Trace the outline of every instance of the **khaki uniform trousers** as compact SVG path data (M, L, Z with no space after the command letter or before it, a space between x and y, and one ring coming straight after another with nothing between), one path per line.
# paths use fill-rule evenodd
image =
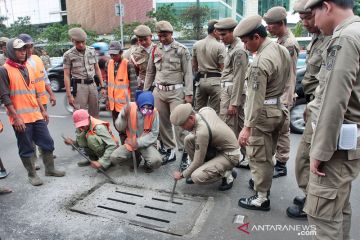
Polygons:
M305 127L300 143L298 147L295 163L295 174L298 186L304 193L306 196L307 194L306 189L309 181L310 167L310 156L311 140L313 132L311 121L311 113L307 108L306 113L306 119L307 119Z
M255 191L260 192L267 192L271 188L273 176L274 167L274 163L272 159L275 152L279 134L279 130L280 130L287 115L286 111L276 108L265 107L260 114L257 126L251 129L251 134L248 141L248 145L246 148L246 152L249 159L249 164L253 181L254 179L254 187Z
M290 150L290 114L286 117L286 118L283 125L279 135L278 142L276 148L275 159L279 161L280 162L285 163L289 160ZM290 112L290 108L288 108L289 112Z
M325 240L350 240L351 214L351 206L349 200L351 192L351 185L353 180L358 176L360 169L360 145L358 140L357 150L349 151L336 151L330 160L321 164L321 171L327 175L323 177L310 173L309 183L307 189L308 194L305 202L304 211L307 213L309 224L316 226L316 235L313 239Z
M152 145L148 147L140 148L135 151L137 155L141 155L144 159L148 166L154 169L156 169L160 167L162 162L162 157L156 148ZM111 155L110 158L111 162L115 165L117 164L121 164L130 160L132 164L132 152L128 150L125 146L126 145L122 145L114 151Z
M209 184L217 181L224 177L226 171L232 170L237 163L240 156L239 154L233 155L229 155L225 153L218 152L216 156L212 159L206 162L201 165L191 174L191 178L195 184ZM193 161L195 150L195 135L190 134L185 137L185 149L189 156L191 161Z
M99 118L99 106L98 93L97 88L95 83L91 84L79 84L78 82L77 87L77 93L75 99L75 103L79 109L88 109L89 115L95 118Z
M208 106L214 109L219 116L220 108L220 95L221 93L220 78L214 77L210 77L212 78L200 78L199 82L198 82L196 87L195 102L195 110L198 111L202 108Z
M176 147L175 143L173 139L174 136L171 122L170 121L170 114L174 109L177 106L183 103L185 96L182 88L170 91L163 91L155 88L153 92L155 101L155 106L159 113L160 127L159 125L160 137L166 149L172 149ZM175 126L175 136L177 144L178 149L184 149L184 143L185 131L179 126Z

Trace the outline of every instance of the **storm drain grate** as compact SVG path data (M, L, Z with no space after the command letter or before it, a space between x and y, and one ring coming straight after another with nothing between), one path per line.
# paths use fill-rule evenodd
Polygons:
M105 184L72 207L71 210L78 212L99 216L116 220L124 220L130 223L159 231L181 236L190 233L207 202L207 198L199 197L175 197L173 202L169 202L170 195L168 194L146 189L135 188L110 184Z

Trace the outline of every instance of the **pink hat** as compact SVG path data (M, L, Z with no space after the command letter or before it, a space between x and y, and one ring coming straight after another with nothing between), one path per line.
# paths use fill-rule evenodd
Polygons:
M89 125L90 123L90 117L87 110L81 109L77 110L73 113L73 120L75 124L76 129L77 128Z

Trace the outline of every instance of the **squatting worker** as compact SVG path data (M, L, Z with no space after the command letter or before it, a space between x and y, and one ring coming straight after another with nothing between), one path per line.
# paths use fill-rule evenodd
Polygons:
M219 42L219 36L214 26L219 21L215 20L210 20L208 23L208 36L205 38L196 42L192 49L192 61L193 69L197 74L195 78L196 93L195 94L195 110L197 111L204 107L208 106L212 108L219 114L220 108L220 99L221 89L220 82L221 72L224 66L224 60L226 53L224 44Z
M360 17L354 15L352 10L354 2L350 0L330 0L326 1L316 0L309 0L305 7L311 8L315 15L315 24L324 35L333 35L323 54L323 64L318 75L319 85L316 90L314 102L317 108L311 115L311 120L314 127L310 153L310 174L307 197L304 208L310 225L316 225L316 235L312 238L333 240L344 239L353 239L350 235L351 221L351 209L350 198L352 183L360 173L360 143L359 139L360 113ZM359 137L353 143L354 147L347 147L339 143L343 142L340 138L341 128L352 126L351 135ZM317 93L320 88L320 94Z
M34 84L35 80L35 74L30 66L26 63L27 57L26 45L21 39L13 38L8 41L7 46L7 50L8 58L3 67L0 67L0 99L6 108L10 123L13 127L17 139L17 143L21 160L28 173L28 180L32 185L37 186L43 183L36 173L34 162L31 160L34 155L34 150L33 142L42 149L42 156L45 167L45 176L63 177L66 172L55 170L53 154L54 148L54 142L47 128L48 115L41 102Z
M155 106L159 110L160 123L160 136L167 151L163 160L163 164L176 160L175 149L176 145L173 138L173 134L172 125L170 121L170 114L176 106L185 102L192 103L193 88L192 77L191 58L189 50L183 45L173 39L173 27L168 21L160 21L156 23L156 29L159 38L159 42L154 49L151 54L150 60L148 64L144 86L144 90L149 90L154 81L156 86L154 90ZM175 125L175 135L178 149L181 150L184 148L184 142L185 132L179 127ZM187 154L183 154L182 162L187 160Z
M307 217L303 210L303 205L304 205L307 193L307 187L309 179L310 159L309 152L310 154L311 140L313 131L311 123L311 116L312 108L311 106L314 102L315 90L319 83L317 75L319 73L322 61L322 54L326 51L326 47L332 36L325 36L315 24L315 14L309 9L305 9L305 6L308 0L299 0L294 5L294 11L299 13L299 15L304 27L307 29L309 33L313 34L312 39L307 50L306 71L303 79L302 84L308 105L305 111L305 128L299 145L297 149L297 153L295 161L295 174L298 186L304 193L305 197L301 196L295 197L293 201L294 205L287 208L287 215L292 218L299 219L304 219Z
M100 81L101 92L104 96L106 92L103 83L101 71L98 65L96 56L95 49L86 45L86 40L87 36L84 30L80 28L72 28L68 32L74 47L65 52L63 56L64 76L64 80L68 102L72 106L76 109L88 109L90 115L96 118L99 116L99 107L97 87L95 81L95 73ZM71 91L71 84L73 84L73 94ZM69 79L71 75L72 79Z
M72 138L67 138L64 140L65 144L69 145L73 144L74 146L83 148L89 157L91 161L91 166L94 168L101 168L105 170L109 168L111 164L110 157L113 151L117 148L118 144L117 140L112 133L110 129L110 123L94 118L89 115L88 110L80 109L73 112L73 120L75 125L76 131L76 140L70 139ZM77 163L79 167L90 165L90 162L85 159Z
M222 179L222 183L218 188L221 192L232 188L233 182L237 175L233 168L238 162L240 154L240 149L235 135L231 129L221 120L213 109L209 107L203 107L197 114L193 110L190 103L178 105L171 114L171 122L176 126L180 126L191 133L185 137L185 148L188 153L191 160L190 166L185 170L181 172L174 172L174 178L178 180L182 178L187 178L187 183L195 183L199 184L212 183Z
M245 120L244 127L239 136L239 144L245 146L250 160L249 164L251 172L252 178L249 182L250 186L253 186L256 194L247 198L240 198L239 202L239 206L247 209L268 211L270 208L270 201L268 197L268 192L271 186L274 168L274 163L272 159L275 152L279 132L286 117L287 111L283 104L279 101L288 80L290 69L290 54L286 48L270 40L267 36L266 28L261 24L262 19L259 15L254 15L241 21L234 31L234 35L240 37L246 48L248 50L256 55L247 72L246 77L248 84L248 90L245 111Z

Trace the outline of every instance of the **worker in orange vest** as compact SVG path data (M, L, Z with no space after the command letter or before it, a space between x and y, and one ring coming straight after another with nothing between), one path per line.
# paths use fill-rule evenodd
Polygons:
M107 71L108 75L108 101L107 105L112 114L114 126L119 113L130 98L133 102L138 83L136 72L134 66L126 59L122 57L123 51L120 42L116 41L111 41L109 47L109 53L111 57L108 63ZM126 133L122 132L117 129L119 132L120 139L123 144L126 137Z
M28 178L30 183L35 186L41 185L43 183L36 173L35 166L31 160L34 154L33 142L42 149L42 156L45 167L45 176L63 177L66 172L55 170L53 154L54 148L54 142L47 128L48 115L41 102L35 86L35 74L31 67L26 63L27 55L25 43L21 39L13 38L8 41L7 46L7 50L8 58L3 67L0 67L0 84L1 100L6 107L9 120L13 126L17 140L17 144L19 149L19 154L24 166L28 172Z
M121 163L130 160L134 150L144 159L144 170L148 173L161 166L162 157L154 145L156 144L159 132L159 117L158 112L154 107L154 97L150 91L146 91L139 94L136 101L128 104L122 109L115 123L116 128L122 131L126 131L127 136L124 144L122 145L112 153L111 158L112 163ZM138 164L140 164L140 158L138 158Z
M76 129L76 140L67 137L64 141L67 145L72 145L83 148L90 159L91 163L85 159L77 163L79 167L90 165L95 169L101 168L104 170L108 169L111 165L110 158L111 153L117 148L118 144L117 140L111 132L109 123L95 118L90 116L87 110L80 109L73 112L73 119Z

